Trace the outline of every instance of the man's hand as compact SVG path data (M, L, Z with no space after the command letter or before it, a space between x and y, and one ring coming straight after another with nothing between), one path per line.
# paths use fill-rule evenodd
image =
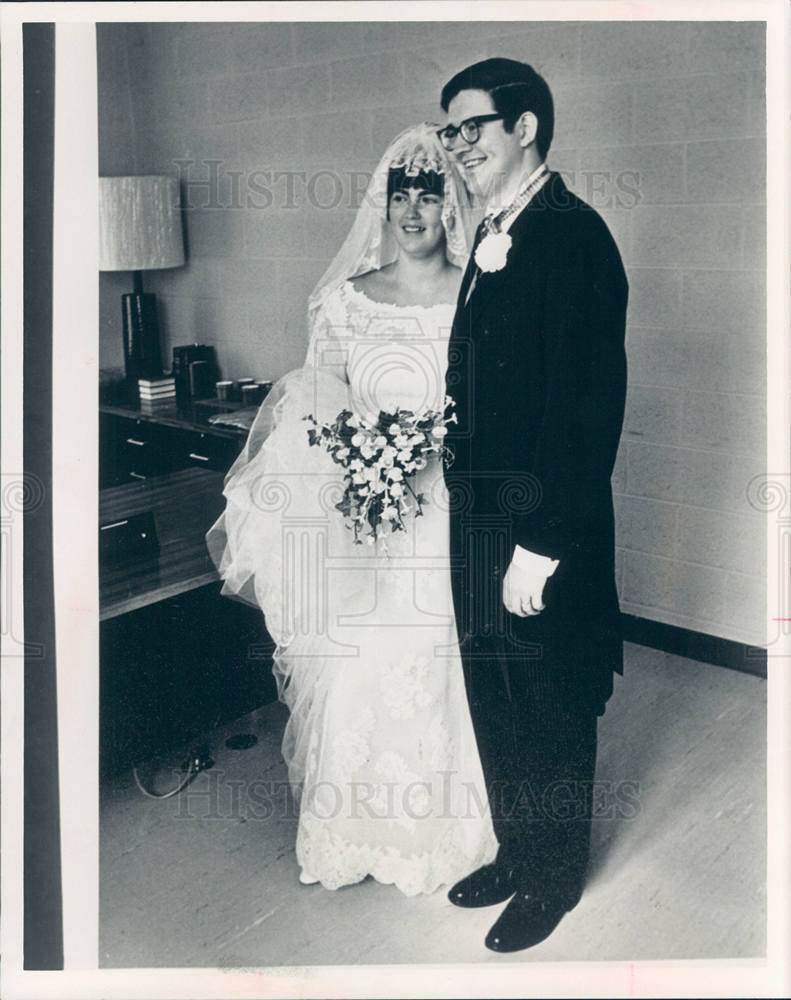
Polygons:
M538 615L545 607L543 600L543 591L548 577L542 575L531 573L516 565L512 559L503 579L503 601L506 608L511 613L524 617Z

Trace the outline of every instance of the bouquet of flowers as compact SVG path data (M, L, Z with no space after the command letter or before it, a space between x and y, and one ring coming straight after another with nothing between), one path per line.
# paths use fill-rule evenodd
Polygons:
M324 447L335 462L345 470L343 498L335 506L345 516L357 544L374 544L378 537L405 530L404 515L413 510L421 517L425 496L416 492L410 480L420 470L424 469L433 454L446 459L450 454L443 441L449 423L456 422L456 414L446 417L441 411L427 410L418 413L399 408L392 412L380 411L377 418L368 419L349 410L342 410L331 424L319 424L311 414L304 418L313 425L308 430L310 444ZM448 395L445 399L446 409L454 404Z

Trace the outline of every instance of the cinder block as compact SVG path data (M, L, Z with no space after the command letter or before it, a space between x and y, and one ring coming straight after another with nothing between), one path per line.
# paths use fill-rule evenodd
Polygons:
M327 66L319 64L307 66L289 67L273 70L268 75L270 98L269 105L272 116L295 115L320 112L331 107L330 96L330 76Z
M745 123L744 135L766 137L766 82L764 70L754 73L747 73L745 86L746 92Z
M552 90L561 83L575 83L580 80L579 37L580 27L578 23L547 22L532 22L528 24L518 22L513 24L489 24L490 37L487 44L489 56L511 58L529 63L535 70L543 76Z
M570 189L576 191L576 184L579 167L579 157L577 149L555 149L554 143L548 154L547 161L549 168L560 173L563 177L565 182Z
M745 74L724 75L659 80L634 84L634 137L636 142L676 141L686 139L697 141L706 138L742 137L744 133L744 122L747 104L747 80Z
M204 80L207 76L215 76L225 74L230 66L234 32L234 26L228 23L218 22L180 22L178 29L175 33L175 43L174 47L177 70L181 77L199 77Z
M766 268L767 232L766 210L765 206L746 206L743 210L743 251L742 264L744 268L753 269L764 272Z
M240 259L228 259L214 261L221 293L230 297L266 307L277 294L276 264L273 260L244 258Z
M330 108L341 112L351 107L372 107L385 105L396 105L402 100L403 88L403 73L401 61L398 55L382 53L376 56L352 58L330 63L331 91Z
M605 222L615 242L625 267L630 263L632 257L633 237L633 214L631 210L608 206L600 208L600 214Z
M745 513L751 510L747 497L747 489L752 479L763 472L764 459L762 454L753 455L747 454L732 455L725 451L706 451L632 442L628 449L628 488L630 494L730 512Z
M295 61L292 43L292 25L286 22L240 22L235 24L231 36L231 58L234 71L238 73L259 73L276 67L292 65Z
M372 126L373 112L359 111L307 116L301 119L303 134L303 144L305 161L310 164L336 162L347 167L355 166L358 160L369 160L376 155L372 143Z
M630 325L671 328L676 326L680 319L682 279L681 273L674 268L656 268L638 267L632 262L627 269L629 284L629 298L627 315Z
M767 638L777 634L778 624L767 620L771 617L783 617L788 615L787 606L783 607L770 591L768 603L765 583L753 577L731 572L727 579L724 607L725 618L734 628L738 629L743 641L750 644L763 645L767 644ZM767 615L767 602L770 607Z
M305 224L307 246L311 257L327 259L331 258L337 253L350 230L356 214L351 208L340 208L324 210L316 207L310 207L303 212Z
M688 24L684 22L604 22L583 23L581 30L581 75L593 81L608 81L672 77L687 73L687 48Z
M220 78L209 83L209 101L213 120L219 123L252 121L267 117L269 101L266 76L262 74L246 74Z
M588 197L581 195L596 208L609 205L628 209L640 204L671 204L684 202L683 146L679 144L660 144L658 145L628 146L606 149L582 149L579 155L580 171L588 189Z
M183 267L164 270L153 270L145 274L145 289L159 295L171 295L181 297L219 296L225 293L221 275L221 268L225 261L214 258L191 257Z
M184 212L186 238L188 258L217 258L238 256L244 252L244 225L241 213L224 209L201 209Z
M442 124L446 117L437 104L426 103L422 104L413 104L390 107L383 107L375 109L372 114L372 133L373 149L376 156L381 156L387 147L397 135L407 128L425 121Z
M641 552L625 549L624 556L622 595L624 601L647 609L654 608L668 610L673 609L673 578L674 564L672 560Z
M303 137L300 123L292 118L271 118L260 122L246 123L239 129L239 141L241 165L249 173L274 167L290 168L297 171L305 169Z
M627 490L627 458L628 444L622 436L620 443L615 462L611 479L612 488L614 492L623 493Z
M632 99L633 87L629 84L603 84L593 88L589 86L561 86L554 91L556 136L559 143L569 146L582 145L589 147L607 147L629 143L632 138Z
M223 362L223 345L228 341L233 339L235 331L243 330L247 323L247 304L243 301L227 296L196 298L193 319L193 342L216 345L219 363ZM248 373L237 372L237 377Z
M302 65L308 63L326 61L343 56L366 51L365 41L366 25L362 22L322 22L294 22L292 26L295 63Z
M690 72L701 73L731 72L742 69L762 69L764 64L766 25L759 21L726 21L714 22L690 22L689 55Z
M631 496L616 495L615 500L616 528L616 545L624 549L652 553L667 558L674 558L676 550L676 521L679 508L675 504Z
M758 514L740 515L684 506L679 508L678 525L679 552L688 561L731 570L765 579L766 549L766 526L764 518Z
M766 411L764 398L760 396L705 392L686 392L681 441L689 447L705 449L726 449L730 452L762 453L765 448Z
M673 564L671 591L671 603L674 610L678 613L701 623L720 622L724 621L724 610L727 574L719 569L678 561Z
M686 450L676 447L630 442L628 450L627 478L629 494L679 503L694 502L695 496L688 480L690 462ZM723 493L727 477L727 470L724 463L717 482L709 483L708 494Z
M264 210L250 210L240 214L244 220L244 239L245 253L254 258L300 257L306 254L304 227L304 215L300 210L271 208Z
M765 319L765 278L763 273L756 271L720 271L692 270L685 273L683 279L682 306L682 322L688 327L722 331L741 332L745 338L764 337Z
M741 256L741 213L737 207L711 206L667 207L651 206L639 206L631 211L633 228L632 263L649 266L732 267Z
M766 201L766 160L764 139L759 138L739 140L696 142L687 144L686 186L688 198L696 202L734 202L761 203Z
M725 330L707 331L692 329L672 330L643 328L629 329L627 343L627 353L630 381L719 392L760 393L765 390L765 343L763 337L753 335L749 330L732 333Z
M135 100L135 121L137 129L158 131L165 135L173 131L184 132L197 124L205 124L209 118L208 81L203 79L189 80L177 79L164 74L160 76L155 75L135 86L133 93Z
M440 107L440 97L443 86L459 71L472 64L489 56L485 32L476 36L471 32L462 45L453 45L450 41L451 35L439 45L434 45L429 48L417 48L410 45L400 49L403 74L405 99L411 103L430 101L436 102L438 114L442 114Z
M376 51L388 52L425 47L432 47L446 52L465 47L469 49L479 44L482 38L493 32L506 33L511 26L520 27L525 22L459 21L442 20L438 21L413 21L370 22L365 25L365 52ZM447 80L457 71L477 60L471 57L467 62L457 63L449 58L447 68Z
M623 432L627 440L637 440L662 444L670 444L678 442L681 422L681 410L682 396L679 390L648 385L640 385L638 373L632 373L629 382ZM648 372L647 379L652 376Z

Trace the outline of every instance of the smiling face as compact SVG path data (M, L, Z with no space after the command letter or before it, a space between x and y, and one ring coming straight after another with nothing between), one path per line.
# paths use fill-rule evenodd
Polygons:
M511 133L506 132L501 120L481 123L479 140L472 144L468 143L461 134L457 135L452 153L460 164L466 183L473 192L485 199L491 198L499 189L509 187L521 175L524 164L524 149L516 129ZM461 90L451 101L448 107L449 123L457 127L465 120L476 116L497 113L490 93L482 90Z
M443 198L436 193L422 188L411 187L394 191L391 195L388 204L388 213L390 225L398 244L402 251L412 256L424 257L432 255L445 244L445 233L442 218Z

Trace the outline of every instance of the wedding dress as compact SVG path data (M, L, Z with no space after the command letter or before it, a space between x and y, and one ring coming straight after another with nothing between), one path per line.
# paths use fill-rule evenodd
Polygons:
M291 710L282 745L292 787L300 805L296 850L299 866L331 890L371 876L412 896L454 882L493 859L497 851L458 653L449 574L448 499L439 458L415 476L415 491L424 495L423 516L406 515L406 528L372 544L358 544L336 505L343 490L342 472L322 447L309 445L305 416L331 423L344 407L365 415L395 409L443 409L445 367L453 306L404 307L373 301L347 280L329 294L315 314L305 366L277 383L254 424L245 449L226 480L227 510L208 537L225 582L224 590L259 604L277 646L273 664L281 698Z

